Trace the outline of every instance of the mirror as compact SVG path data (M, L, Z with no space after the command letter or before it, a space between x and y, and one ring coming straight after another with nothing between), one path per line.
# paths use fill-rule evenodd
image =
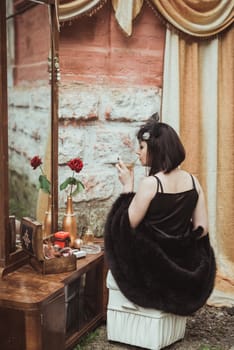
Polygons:
M8 67L7 71L8 89L8 148L9 152L8 156L9 182L9 214L15 216L18 221L24 216L42 220L42 216L41 211L46 201L46 195L38 209L39 180L38 179L42 170L50 180L51 169L50 144L51 140L50 135L51 131L50 127L51 123L51 106L50 89L48 66L48 58L50 54L50 36L49 13L46 5L35 5L28 1L29 6L22 11L22 3L18 3L13 9L13 4L10 0L7 4L8 20L7 18ZM30 164L30 160L36 155L40 157L42 161L42 165L34 170ZM9 14L14 12L14 16Z
M51 183L51 136L51 105L48 60L50 53L50 27L49 12L46 5L36 5L28 2L29 6L22 11L22 3L18 3L13 10L13 2L7 2L7 6L8 13L16 13L13 15L9 15L7 23L8 63L7 77L8 85L8 139L9 201L9 215L16 217L16 222L20 222L20 219L25 216L37 219L40 223L46 210L45 206L48 199L48 195L42 194L39 190L39 183L38 179L40 175L45 174ZM39 156L42 162L41 166L35 169L32 168L30 161L35 156ZM14 239L13 237L11 251L14 251ZM20 237L17 240L20 246Z
M55 64L57 57L57 49L56 45L57 35L56 7L54 1L50 0L35 1L25 0L2 1L1 8L1 72L0 79L2 90L6 89L0 100L3 110L1 122L5 126L1 132L1 137L5 144L1 143L1 152L0 159L2 167L0 194L4 199L3 214L0 220L0 233L1 245L0 260L4 261L1 265L8 265L19 259L23 252L13 236L18 232L13 232L10 218L16 218L18 223L24 215L36 219L42 223L48 203L48 194L39 189L39 176L44 172L51 183L52 209L52 230L56 230L57 214L57 90ZM34 170L30 163L32 158L37 155L42 159L42 165Z

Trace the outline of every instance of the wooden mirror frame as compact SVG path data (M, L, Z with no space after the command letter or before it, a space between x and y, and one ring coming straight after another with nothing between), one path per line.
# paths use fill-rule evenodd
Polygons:
M6 0L1 0L0 3L0 170L0 231L0 268L2 271L2 276L10 272L26 263L28 259L25 253L21 250L11 253L10 248L9 210L8 169L8 120L7 65L7 45ZM51 183L52 205L52 232L57 231L58 213L58 91L57 78L55 68L55 58L58 58L58 43L59 39L58 28L58 0L41 0L50 6L51 20L51 66L52 70L51 75Z

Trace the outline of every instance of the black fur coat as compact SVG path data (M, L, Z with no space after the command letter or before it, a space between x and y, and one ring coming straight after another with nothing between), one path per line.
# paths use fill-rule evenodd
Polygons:
M153 308L167 312L185 316L191 314L203 306L210 295L214 286L216 267L214 253L209 241L208 235L198 239L202 232L202 227L193 232L183 239L172 236L166 236L161 235L160 231L155 231L144 221L135 229L131 229L129 222L128 209L130 203L135 193L126 193L120 195L113 205L108 215L105 227L104 239L105 243L105 251L107 263L122 293L131 301L140 306L148 308Z

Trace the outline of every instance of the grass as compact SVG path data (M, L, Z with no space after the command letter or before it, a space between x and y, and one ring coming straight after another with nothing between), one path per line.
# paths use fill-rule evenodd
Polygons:
M95 331L88 333L84 336L82 337L80 341L73 350L81 350L85 349L85 347L89 345L95 338L99 336L99 331L96 329ZM224 350L220 347L214 346L206 344L201 344L197 350Z
M222 348L214 346L206 345L202 345L197 349L200 350L222 350Z
M88 333L83 337L82 337L80 341L73 350L81 350L85 348L85 346L86 346L90 343L99 335L99 331L97 330L96 329L95 331Z

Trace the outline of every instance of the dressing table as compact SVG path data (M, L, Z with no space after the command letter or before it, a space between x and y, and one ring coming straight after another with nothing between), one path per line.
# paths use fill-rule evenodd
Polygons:
M9 202L8 136L8 96L7 33L7 19L6 10L7 0L2 0L0 4L0 124L0 214L0 318L1 322L0 333L0 348L6 350L45 350L49 349L64 350L72 349L78 342L81 336L97 327L105 318L106 310L106 290L105 283L106 271L103 251L97 254L88 254L85 258L77 259L77 265L74 271L55 274L43 274L36 271L29 262L29 256L21 249L12 249L12 237L9 222L10 211ZM41 5L49 7L51 31L49 29L51 45L50 59L51 63L50 80L50 115L51 145L50 162L52 209L52 232L57 232L58 211L58 88L56 70L55 66L58 58L58 49L57 4L56 0L40 0ZM27 6L31 9L35 6L41 6L28 0L22 0L18 13L25 13Z

